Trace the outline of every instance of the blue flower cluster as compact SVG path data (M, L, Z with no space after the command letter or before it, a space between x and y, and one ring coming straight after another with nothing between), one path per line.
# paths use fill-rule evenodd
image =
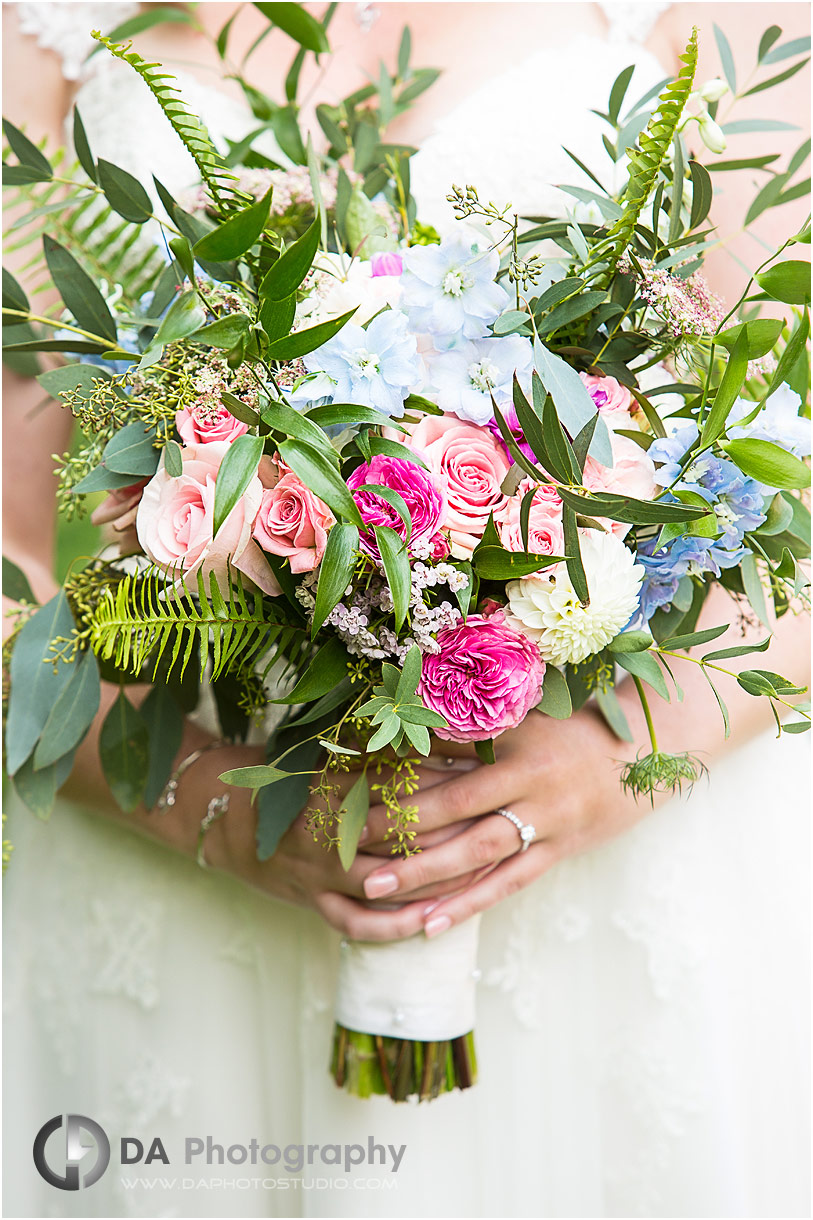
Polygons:
M745 534L755 529L765 520L762 486L755 480L744 475L733 462L704 453L681 469L681 460L697 439L698 431L694 423L677 424L671 436L654 441L647 452L657 466L655 478L660 485L693 492L708 502L716 516L719 534L713 538L684 535L655 552L656 540L640 545L636 556L647 572L642 585L638 621L646 622L659 607L667 605L672 601L681 578L710 572L719 577L721 570L739 565L747 550L742 544Z

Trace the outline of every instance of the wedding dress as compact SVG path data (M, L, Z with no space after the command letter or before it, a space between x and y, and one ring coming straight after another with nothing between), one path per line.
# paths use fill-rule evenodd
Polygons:
M5 884L5 1214L22 1216L802 1216L808 1214L806 890L808 863L807 739L767 735L713 764L710 783L658 810L620 838L557 867L482 919L477 1029L480 1080L476 1088L421 1106L357 1100L336 1089L327 1072L339 938L315 914L270 901L64 801L45 825L15 806L9 823L16 848ZM541 50L474 93L443 120L413 164L422 217L448 223L449 205L438 206L452 181L476 183L482 196L540 213L552 205L548 183L579 180L557 149L562 141L588 162L598 136L587 109L604 105L613 78L628 63L637 63L631 99L667 74L639 44L662 5L608 5L613 23L608 40L576 36L570 45ZM100 55L78 98L93 149L145 179L149 168L178 189L194 176L141 82ZM218 1144L380 1144L407 1145L400 1168L307 1166L300 1174L247 1165L184 1166L184 1139L209 1136ZM90 1190L57 1192L37 1176L30 1153L34 1135L50 1116L67 1112L93 1117L111 1136L114 1161ZM84 30L133 5L23 5L28 28L60 47L83 11ZM233 103L185 78L183 91L213 131L240 136L249 122ZM118 1167L118 1139L160 1137L172 1163Z

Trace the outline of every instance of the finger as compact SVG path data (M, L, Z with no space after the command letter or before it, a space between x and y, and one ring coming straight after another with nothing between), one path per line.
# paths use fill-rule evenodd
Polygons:
M479 763L474 744L470 742L457 742L450 740L445 740L433 737L430 755L440 759L467 760Z
M314 902L318 911L329 924L344 935L354 940L379 942L405 939L422 931L424 915L424 904L420 902L408 904L396 911L376 911L357 901L335 892L324 892L316 895Z
M418 812L418 828L423 832L494 811L499 807L509 805L521 799L523 783L521 774L515 765L499 762L455 777L404 800ZM387 811L382 805L376 805L371 808L367 821L370 843L384 841L388 822Z
M432 885L445 882L467 873L472 873L501 861L516 852L519 844L516 828L503 817L487 816L477 820L473 826L443 843L407 857L390 861L368 873L363 882L364 894L370 899L398 896L413 897L415 892Z
M557 856L553 847L549 842L533 844L526 852L516 853L460 894L424 908L424 932L430 938L440 934L499 903L522 889L545 872L556 862Z

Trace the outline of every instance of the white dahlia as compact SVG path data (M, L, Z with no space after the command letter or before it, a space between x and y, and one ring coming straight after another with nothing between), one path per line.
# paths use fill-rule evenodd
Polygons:
M574 590L565 564L509 583L507 587L509 617L515 627L536 643L544 660L558 666L568 663L578 663L601 650L625 627L637 608L644 567L635 563L634 555L617 536L590 529L580 531L581 554L590 595L589 605L583 606Z

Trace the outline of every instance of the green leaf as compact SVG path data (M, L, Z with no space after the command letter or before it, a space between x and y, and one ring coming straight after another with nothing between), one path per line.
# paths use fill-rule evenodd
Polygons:
M284 697L271 700L272 703L296 704L310 702L320 698L329 692L346 676L349 658L344 644L336 637L331 637L317 652L305 672L300 678L290 693Z
M713 693L718 705L723 718L724 728L724 734L726 741L730 736L730 720L727 705L718 691L707 669L703 666L702 671Z
M412 645L405 657L396 690L396 700L400 702L411 696L415 695L420 680L422 669L422 654L417 645Z
M475 571L482 579L499 581L513 579L539 571L553 564L563 562L563 557L523 552L512 552L501 547L488 545L477 548L473 555L473 566Z
M721 446L734 463L746 474L771 487L783 489L803 489L810 486L810 471L806 464L794 455L767 441L755 438L744 438L722 442Z
M255 3L255 7L275 26L282 30L295 41L308 50L317 54L330 50L324 27L298 3L285 3L277 1L273 3Z
M611 640L607 647L610 652L614 654L637 652L649 650L653 642L649 631L624 631Z
M811 42L810 36L803 36L792 40L775 48L765 55L763 62L767 64L775 63L798 54L802 54L810 50Z
M561 485L557 489L564 503L580 514L634 524L661 524L674 521L688 521L709 515L709 508L686 504L676 504L658 500L652 501L640 501L631 497L602 492L595 495L583 495Z
M183 473L183 462L181 448L177 442L170 440L164 448L164 463L167 474L174 478L180 477Z
M339 859L345 871L350 870L356 855L360 835L368 816L370 804L370 794L366 773L362 773L345 796L339 816L337 832Z
M123 475L144 477L154 475L158 462L159 455L154 447L155 433L147 432L143 423L137 421L127 425L114 434L105 447L102 456L102 463L107 470Z
M111 208L125 219L138 224L145 223L152 215L152 203L145 189L133 175L100 157L97 164L98 181Z
M253 789L257 789L289 777L289 773L269 765L255 765L228 770L218 775L220 780L233 786Z
M749 357L747 335L744 330L736 340L720 384L717 389L713 403L703 423L700 441L701 448L709 447L725 430L725 423L747 375Z
M776 75L754 86L741 95L743 98L766 90L784 82L792 77L803 68L810 60L806 59L800 61Z
M809 332L809 312L804 311L797 327L794 331L781 355L766 392L764 396L764 400L771 396L779 386L791 377L797 362L805 351Z
M150 4L147 10L136 15L121 23L108 33L107 37L114 42L124 41L135 35L160 24L169 23L177 23L196 26L194 15L185 9L172 6L156 4ZM101 50L101 46L97 46L88 58L92 57L97 51Z
M692 202L689 229L692 230L698 227L708 215L713 199L713 185L708 172L704 166L690 158L689 165L692 187Z
M54 705L72 676L73 665L61 663L54 668L51 662L51 641L58 637L68 639L74 631L74 621L65 592L61 591L29 618L15 638L10 665L10 684L9 707L5 738L5 764L8 775L14 775L34 749Z
M289 337L294 320L296 308L296 299L293 295L280 301L275 301L269 298L262 301L260 305L259 316L260 323L271 344L282 338Z
M319 425L323 429L333 425L346 426L365 423L386 427L392 426L392 420L387 416L373 408L354 404L339 404L335 403L312 408L307 413L307 417ZM401 451L406 451L404 446L400 446Z
M768 51L781 36L782 32L782 28L776 25L772 25L765 30L760 40L757 57L757 62L761 63Z
M809 262L797 260L789 260L769 268L756 276L757 283L772 299L786 303L800 305L811 303L811 267Z
M2 595L17 603L25 602L36 606L40 604L34 595L27 577L18 566L4 555L2 559Z
M418 703L407 703L398 705L398 714L402 722L436 728L446 727L448 722L443 715Z
M219 261L229 261L237 258L246 253L260 237L267 221L273 191L270 187L261 200L248 205L200 239L193 245L193 253L196 259Z
M259 860L265 860L273 855L286 832L309 802L311 777L321 753L318 741L305 739L301 740L299 727L286 727L272 736L268 749L276 751L277 755L286 750L285 765L299 774L293 774L259 790L257 801L257 852Z
M480 761L486 765L495 765L495 759L493 739L489 739L474 741L475 751Z
M314 637L344 594L351 581L358 553L359 535L357 525L337 522L329 531L327 543L319 572L311 633Z
M4 309L13 309L26 312L30 312L30 304L26 294L16 279L7 268L2 267L2 305Z
M218 469L215 488L213 531L216 536L241 498L256 473L264 446L263 438L245 434L235 439L229 446Z
M126 697L122 690L104 720L99 739L99 753L103 772L116 801L125 812L133 812L141 801L145 788L149 764L149 752L147 728L139 713Z
M43 238L43 247L51 276L67 308L81 328L108 339L115 345L117 334L116 324L102 295L94 283L68 251L46 233Z
M549 351L536 339L534 345L535 368L545 388L552 398L560 421L572 437L597 413L595 405L577 372L560 357ZM612 467L613 460L608 429L603 419L599 419L589 452L594 459L603 465Z
M17 166L9 165L4 162L2 173L2 184L6 186L27 185L38 182L48 181L52 176L50 172L46 174L44 171L21 165Z
M734 646L706 654L702 658L703 663L734 658L750 654L754 652L763 652L767 650L770 644L772 636L768 636L762 641L756 644L747 644Z
M653 652L615 653L616 663L649 685L666 700L669 701L669 694L662 670Z
M148 735L149 763L143 799L146 807L152 809L161 795L170 777L175 759L181 749L184 727L184 716L166 687L157 684L153 687L140 707L140 714L146 726Z
M98 172L96 168L82 120L77 105L73 107L73 127L72 131L74 147L77 157L84 171L94 183L98 183Z
M323 429L307 416L281 402L271 402L262 410L261 419L272 429L303 441L322 452L334 465L338 466L338 454L331 444Z
M385 573L393 599L396 631L400 630L408 611L411 588L411 577L408 553L405 544L396 531L387 526L374 526L373 528Z
M730 624L724 624L720 626L686 634L674 636L663 640L660 645L661 649L678 650L686 650L710 642L722 635L729 629Z
M619 739L630 742L634 739L622 707L614 690L611 686L603 690L600 686L595 692L596 702L600 712L610 728Z
M99 709L101 688L97 661L93 653L89 650L71 667L73 671L67 684L61 691L54 704L44 727L34 754L34 769L39 770L52 764L75 749L84 737Z
M608 109L608 116L612 124L617 123L621 107L631 79L635 69L635 64L631 64L619 73L612 86L609 98Z
M729 42L722 30L714 23L713 28L724 74L732 94L735 95L737 91L736 74L733 56Z
M35 171L40 176L35 179L40 181L50 179L53 175L53 170L48 160L40 150L15 126L11 122L4 118L2 123L4 132L11 148L19 160L21 165ZM4 163L4 180L6 180L6 167Z
M374 207L361 185L357 184L352 190L345 213L344 226L350 251L354 255L359 255L364 259L369 259L373 254L397 250L397 240ZM376 130L367 124L359 124L359 133L371 132L369 160L374 154L377 144ZM356 160L356 170L360 169L359 162L359 147L357 143Z
M728 328L715 337L715 343L726 347L729 352L733 352L737 341L744 331L747 339L747 352L749 361L758 359L772 351L782 333L784 326L784 319L760 318Z
M345 518L362 529L364 524L352 494L340 474L324 454L308 443L297 439L281 442L279 449L280 455L311 491L328 505L337 516Z
M737 682L746 692L753 696L758 697L764 696L773 697L778 693L770 680L757 671L743 670L737 676Z
M565 678L561 671L551 664L548 664L545 671L541 703L537 704L537 710L555 719L567 719L572 713L572 704L570 692Z
M740 573L746 595L753 610L760 622L770 631L771 627L766 604L765 594L759 574L755 555L751 551L743 557L740 566Z
M266 354L269 359L281 362L288 362L321 347L337 334L356 312L355 308L339 317L306 329L294 333L271 343Z
M100 465L81 480L71 490L71 494L78 495L93 494L100 491L115 490L131 485L133 481L133 475L118 474Z
M157 362L165 345L182 339L194 333L206 323L206 314L194 290L188 290L176 298L165 315L156 333L142 357L138 367L148 367Z
M232 313L224 316L194 332L193 339L195 343L202 343L215 348L229 350L245 339L248 333L250 322L248 317L241 313Z
M260 298L282 301L296 292L310 269L319 246L321 230L321 219L318 212L313 222L300 239L291 245L266 274L260 286Z
M575 512L569 505L563 504L563 530L565 546L568 555L567 566L568 575L574 590L579 599L586 606L591 598L580 550L580 541Z

